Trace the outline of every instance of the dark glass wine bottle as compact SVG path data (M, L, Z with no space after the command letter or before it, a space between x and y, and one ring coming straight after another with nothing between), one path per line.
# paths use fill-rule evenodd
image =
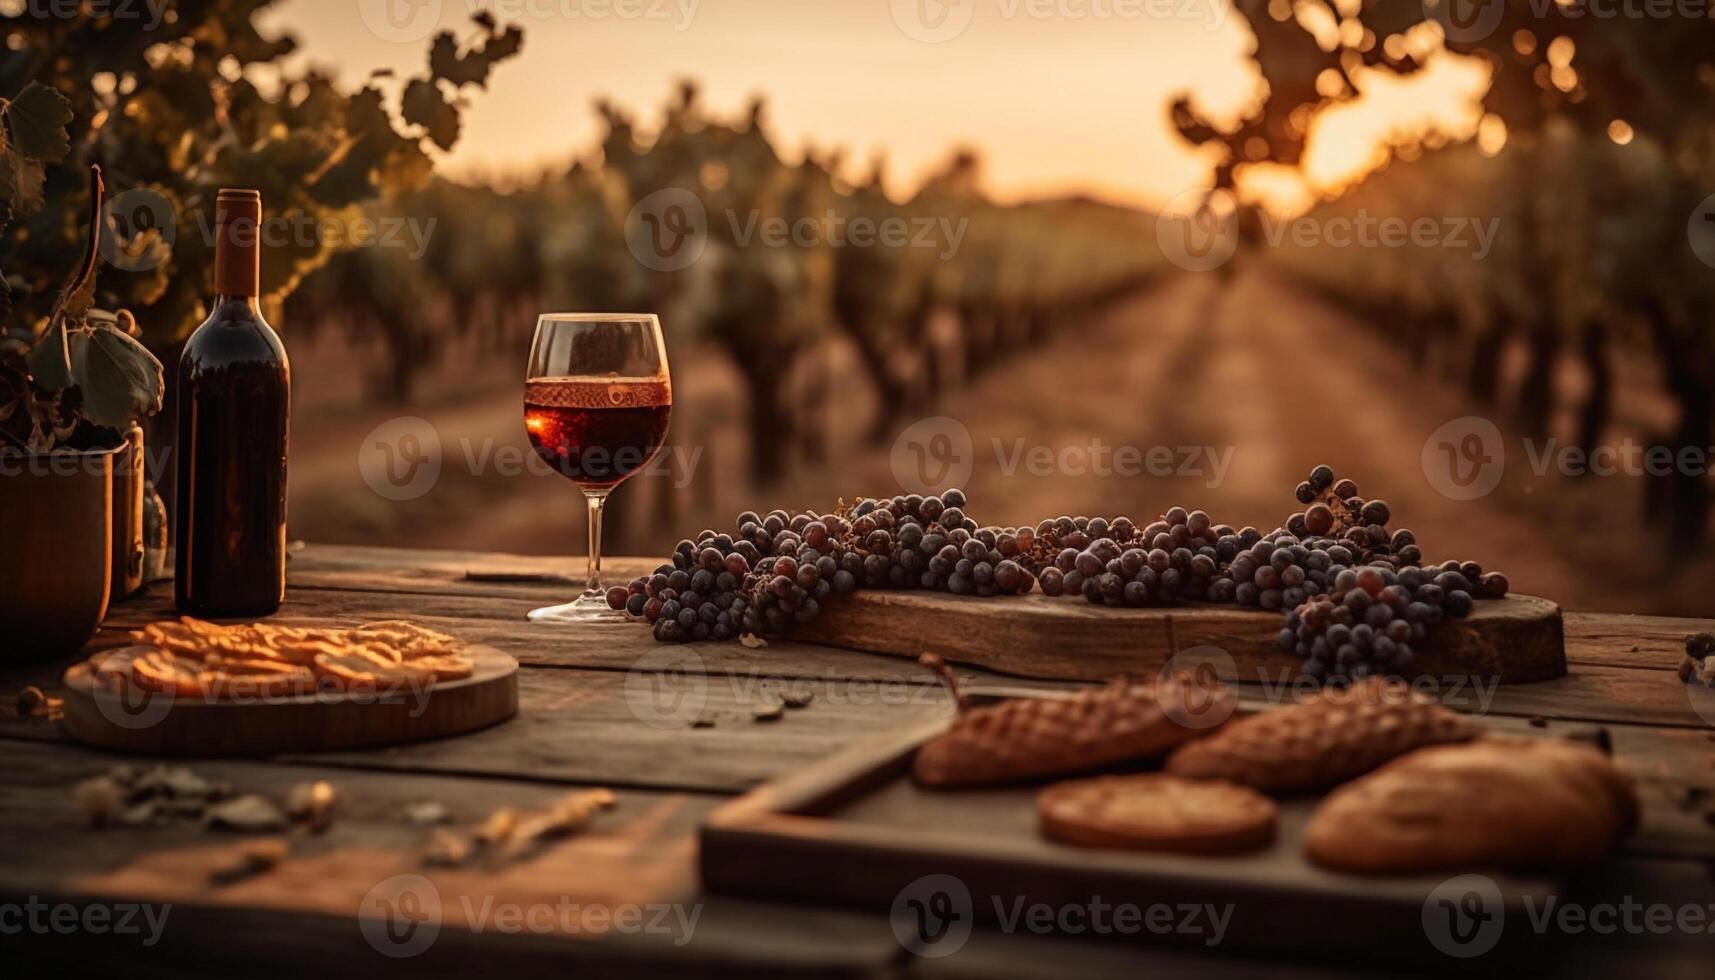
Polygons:
M209 318L189 337L180 362L176 385L178 419L176 517L176 603L182 613L204 617L262 616L276 611L284 598L290 370L283 344L262 317L258 303L261 203L258 191L222 189L216 198L215 299Z

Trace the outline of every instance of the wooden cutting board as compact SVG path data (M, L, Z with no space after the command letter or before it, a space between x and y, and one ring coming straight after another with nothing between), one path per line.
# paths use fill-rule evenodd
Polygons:
M434 684L421 690L372 691L355 695L342 692L275 698L254 698L241 702L117 694L94 682L93 658L69 669L64 678L63 728L73 738L90 746L124 752L172 756L235 756L374 747L464 733L500 722L518 713L517 661L495 648L477 645L465 649L476 665L472 677Z
M1097 681L1125 672L1144 674L1158 671L1170 657L1169 617L1181 652L1212 647L1231 658L1238 679L1259 681L1298 676L1299 657L1277 646L1284 620L1281 614L1228 606L1196 605L1167 609L1128 609L1094 605L1079 598L1034 595L982 599L927 592L876 590L828 600L817 619L794 629L793 639L851 649L913 657L931 651L949 660L1021 677ZM1503 599L1480 601L1469 619L1446 621L1434 628L1427 643L1416 648L1416 674L1443 677L1495 678L1510 682L1551 680L1567 673L1560 607L1539 598L1514 594Z

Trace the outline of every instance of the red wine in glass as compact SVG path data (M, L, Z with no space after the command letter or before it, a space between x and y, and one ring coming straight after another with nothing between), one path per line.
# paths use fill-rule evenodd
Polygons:
M623 613L609 608L600 579L602 507L608 494L629 477L648 466L663 446L671 415L671 386L664 342L657 317L647 314L547 314L539 318L530 354L525 391L525 425L528 438L538 455L579 487L585 497L589 519L587 580L584 594L571 603L534 610L528 617L536 621L563 622L623 619Z
M527 383L525 401L526 431L537 454L557 471L587 490L610 490L652 460L664 442L671 412L671 385L663 380L643 379L569 377L536 379Z

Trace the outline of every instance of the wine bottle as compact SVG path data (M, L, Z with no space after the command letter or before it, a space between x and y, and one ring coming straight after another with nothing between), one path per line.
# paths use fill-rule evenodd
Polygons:
M262 316L258 303L261 198L256 190L221 189L216 197L214 299L210 316L190 337L181 356L175 389L178 420L176 507L176 604L181 613L206 617L260 616L275 612L284 598L290 369L282 342Z

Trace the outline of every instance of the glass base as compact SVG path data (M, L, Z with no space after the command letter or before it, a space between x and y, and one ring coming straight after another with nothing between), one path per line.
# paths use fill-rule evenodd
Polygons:
M532 610L527 617L532 622L565 623L610 622L626 622L630 618L622 611L612 609L608 604L604 593L597 592L588 593L569 603Z

